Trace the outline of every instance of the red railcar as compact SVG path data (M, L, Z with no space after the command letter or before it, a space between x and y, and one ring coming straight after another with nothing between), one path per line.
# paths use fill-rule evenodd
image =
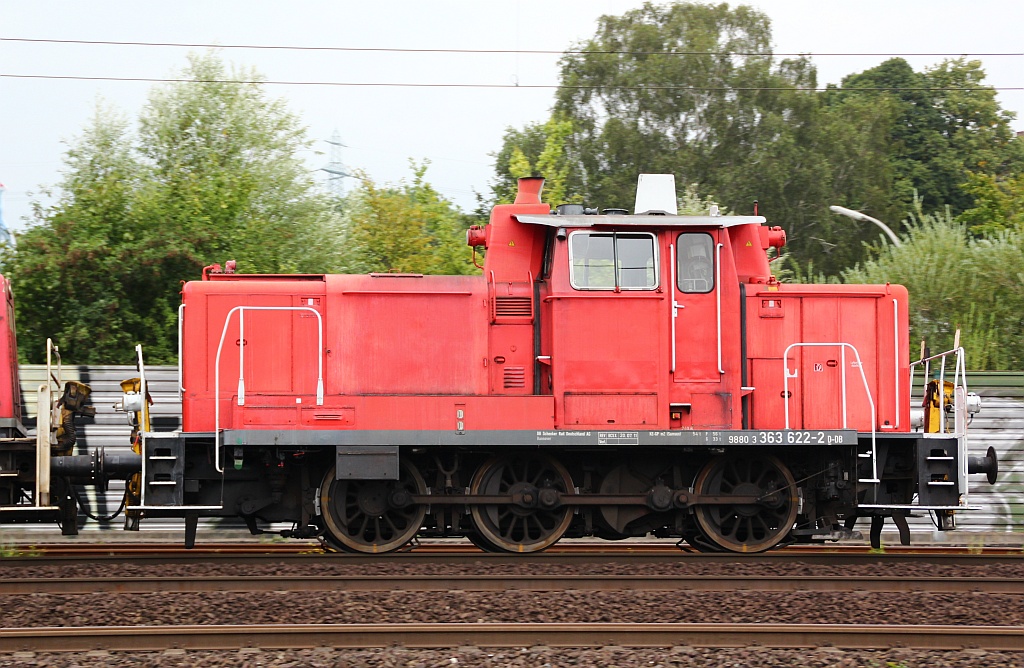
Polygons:
M21 395L19 382L15 319L13 294L9 280L0 275L0 294L2 294L2 305L0 305L0 432L5 437L25 436L25 430L21 420Z
M186 543L193 543L198 517L241 516L255 533L268 522L292 522L288 536L320 536L341 549L372 553L399 549L418 536L465 536L487 550L533 553L565 537L594 536L613 539L650 534L684 540L699 549L756 553L789 541L823 540L847 535L857 517L871 517L875 543L884 517L891 517L908 541L906 516L914 510L934 512L940 529L952 528L953 513L967 506L967 474L981 471L995 477L995 456L968 457L966 442L967 397L960 351L953 351L951 379L929 381L924 427L911 425L907 291L895 285L782 285L770 274L769 253L785 244L785 233L758 216L678 216L671 177L644 174L639 181L636 214L609 209L600 215L573 204L551 211L540 200L541 179L522 179L515 203L494 207L488 226L468 230L469 245L487 250L478 276L364 275L246 275L216 268L184 286L180 318L182 431L164 434L146 430L145 379L126 385L125 409L138 413L141 477L130 486L129 510L135 524L142 517L186 517Z
M33 442L26 438L26 431L22 422L20 385L19 380L13 296L9 280L0 275L0 293L2 300L0 307L0 522L5 518L4 507L12 507L22 499L24 487L35 482L35 447Z

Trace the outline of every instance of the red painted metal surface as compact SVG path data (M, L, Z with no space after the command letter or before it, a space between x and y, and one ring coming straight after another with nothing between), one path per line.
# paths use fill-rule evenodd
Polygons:
M488 226L471 234L471 243L487 243L484 271L478 276L363 275L255 276L216 273L184 287L183 363L185 432L208 432L216 428L265 429L452 430L617 428L678 429L783 429L788 404L789 428L909 431L907 292L900 286L780 285L772 278L765 250L785 244L781 229L712 219L689 225L670 217L621 230L566 225L522 223L515 216L549 214L539 198L539 181L525 180L515 204L496 206ZM840 341L853 347L815 345L786 349L794 343L826 344ZM322 365L323 403L317 402L318 370ZM219 425L215 425L215 399L220 401ZM237 307L246 307L243 332Z
M0 304L0 418L11 418L21 421L21 399L18 372L18 361L15 328L14 304L10 281L4 277L0 275L0 293L2 293L2 304Z

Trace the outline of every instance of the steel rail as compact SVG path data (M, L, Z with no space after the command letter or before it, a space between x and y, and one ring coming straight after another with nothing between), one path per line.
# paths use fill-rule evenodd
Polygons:
M525 555L490 553L471 551L402 552L377 555L314 552L304 553L224 553L216 552L191 554L187 551L74 553L56 554L29 551L0 558L0 567L12 569L87 563L113 568L128 564L140 565L217 563L241 566L273 563L284 568L306 564L364 565L433 564L452 566L471 566L477 564L508 566L527 563L537 565L585 565L617 563L636 565L655 564L741 564L755 566L781 566L797 563L809 565L870 565L893 564L955 566L989 566L1005 564L1018 566L1024 564L1024 552L1018 549L983 553L970 552L942 553L887 552L882 554L866 552L773 552L748 555L688 553L677 551L637 551L547 552Z
M1024 555L1024 545L962 546L886 546L883 551L872 550L869 545L793 545L758 554L700 553L684 551L670 541L652 542L574 542L565 540L544 551L542 555L568 555L597 554L609 556L637 554L662 554L685 558L706 557L739 558L745 561L761 558L793 558L797 556L846 555L861 555L880 558L913 555L923 557L939 555ZM180 543L166 542L146 542L49 543L20 541L1 545L6 556L119 555L205 556L214 555L281 555L316 554L358 559L360 555L325 550L321 544L313 541L267 542L219 542L201 543L190 549L184 549ZM394 558L403 555L449 554L496 557L509 556L498 553L488 554L466 541L450 539L446 542L421 542L392 553L374 555L373 559ZM538 558L542 553L534 553L524 558Z
M553 647L603 647L609 645L633 647L669 647L674 646L798 648L824 646L864 649L886 649L896 646L914 649L941 650L1020 650L1024 626L843 625L839 624L696 624L674 623L628 624L617 623L513 624L446 624L241 625L9 628L0 630L0 651L79 652L101 649L110 651L209 650L236 650L244 648L313 648L323 646L339 648L373 648L399 645L414 648L437 648L469 645L485 647L519 647L537 645Z
M450 591L490 592L515 590L554 592L577 591L644 591L799 592L896 592L1024 594L1024 581L1013 578L987 577L795 576L663 575L485 575L463 574L441 575L399 575L386 574L373 576L324 575L308 576L196 576L28 578L0 578L0 595L35 594L153 593L266 592L270 591L309 592L358 591L362 592L413 591L419 592Z
M83 557L133 555L147 556L151 555L174 556L193 555L200 558L212 555L276 555L327 554L320 543L295 541L288 543L257 543L253 542L225 543L210 543L198 545L191 549L185 549L181 543L81 543L77 544L49 543L30 543L4 544L3 549L7 556L33 556L44 557L79 556Z

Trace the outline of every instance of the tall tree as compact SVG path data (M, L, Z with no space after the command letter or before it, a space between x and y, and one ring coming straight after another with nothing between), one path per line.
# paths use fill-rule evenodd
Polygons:
M573 133L572 122L555 113L543 124L530 124L521 132L510 128L506 133L503 149L496 155L497 161L504 161L498 171L498 181L494 187L497 203L511 203L515 198L517 187L517 178L541 174L546 180L541 199L553 207L566 203L580 202L583 196L578 192L570 192L570 177L572 173L572 161L567 144Z
M770 23L766 15L750 8L682 3L660 6L648 3L621 16L602 16L595 36L563 57L555 110L573 123L580 168L577 181L588 201L604 206L622 206L631 202L638 171L676 173L682 182L708 184L708 166L733 167L737 158L750 162L752 143L760 138L766 147L777 130L765 122L765 115L787 110L792 113L791 102L774 93L765 94L762 88L794 89L794 83L812 84L813 70L803 61L772 68ZM733 180L726 174L716 186Z
M824 109L816 91L816 69L805 58L776 60L771 51L770 23L766 15L749 7L677 3L661 6L648 3L621 16L602 16L595 37L581 44L561 60L561 83L550 122L507 131L503 148L496 155L496 197L508 198L518 150L536 171L542 151L549 147L550 128L555 119L569 123L572 131L562 143L565 189L593 207L631 206L639 172L674 173L679 183L696 184L701 193L712 194L738 213L750 213L755 199L771 220L788 228L791 250L806 259L820 256L833 272L845 265L845 255L859 255L866 230L839 224L830 217L827 207L842 193L864 182L883 192L885 171L867 164L869 157L853 148L880 144L879 119L885 116L877 108L850 104L834 110ZM839 179L833 179L833 160L844 159Z
M994 234L1002 230L1024 230L1024 171L1001 178L990 174L969 173L967 182L963 187L966 192L974 198L974 206L961 214L959 218L968 225L971 232L979 235Z
M16 235L17 247L7 248L0 258L3 271L14 284L20 355L24 361L40 361L45 353L45 339L51 336L65 352L67 358L85 362L97 360L96 351L116 351L122 355L117 361L129 361L136 334L142 327L164 325L150 321L146 312L130 307L129 284L120 279L136 264L139 243L132 213L134 192L144 179L144 169L133 152L128 135L128 123L117 111L98 103L90 125L65 155L65 169L57 204L48 209L34 203L35 223Z
M60 344L67 358L83 364L132 361L134 343L143 343L150 362L172 362L176 356L176 320L181 280L198 277L204 265L233 258L245 272L325 271L337 260L337 231L327 199L318 192L297 152L309 144L297 119L279 101L268 98L253 71L230 72L215 54L192 55L180 78L187 81L156 88L141 113L138 134L133 136L126 121L102 108L80 139L69 147L58 203L47 209L37 208L35 222L17 238L17 247L2 258L2 270L14 280L21 351L26 360L37 361L48 335Z
M988 238L979 239L971 236L965 225L952 217L948 209L938 213L925 213L918 199L914 213L905 223L902 246L887 245L881 248L878 256L842 273L843 280L850 283L898 283L907 286L911 296L911 341L925 340L933 352L951 349L956 328L962 330L962 343L967 353L969 367L977 369L1006 370L1019 369L1024 362L1024 274L1020 269L1024 260L1024 229L1004 230Z
M1010 125L1015 114L1001 109L993 89L983 84L985 74L979 61L948 60L933 68L916 73L903 58L893 58L871 69L844 78L841 88L830 92L829 101L848 101L856 97L871 103L885 102L894 112L888 132L888 149L884 157L894 172L893 201L900 213L910 211L915 197L919 197L926 211L949 205L955 214L972 207L974 202L971 192L964 187L970 173L1002 175L1024 168L1024 144L1015 138Z
M929 211L951 205L954 215L972 207L981 182L965 186L971 173L994 176L1007 186L1009 177L1022 171L1024 143L1009 132L1010 113L1001 110L978 62L954 60L917 74L902 59L893 59L818 93L815 67L805 58L777 59L772 52L770 22L765 14L746 6L676 2L661 6L650 3L619 16L602 16L595 35L567 52L561 63L560 83L552 116L572 124L561 157L567 194L578 194L591 207L630 206L639 172L675 173L678 183L696 183L703 194L713 194L738 213L749 213L754 199L772 222L787 228L789 261L833 276L866 257L867 245L878 239L877 229L830 214L830 204L857 209L895 225L911 210L916 190ZM496 158L495 196L501 201L511 196L515 166L537 170L538 158L548 145L549 123L508 130Z
M328 201L317 193L308 167L298 155L312 144L298 118L287 109L283 100L269 98L259 83L264 78L249 67L232 70L214 54L192 55L181 78L189 80L155 89L140 116L139 151L153 171L149 186L138 198L153 209L149 221L158 226L171 225L182 233L181 239L203 253L202 261L220 257L219 253L231 253L249 271L274 272L321 270L331 261L331 247L321 235L330 224Z
M346 197L344 204L343 243L345 250L344 270L353 273L393 271L432 274L473 274L479 271L472 263L472 253L466 243L466 231L471 221L450 202L442 197L425 179L428 162L413 165L413 181L379 185L366 174L359 174L360 185Z

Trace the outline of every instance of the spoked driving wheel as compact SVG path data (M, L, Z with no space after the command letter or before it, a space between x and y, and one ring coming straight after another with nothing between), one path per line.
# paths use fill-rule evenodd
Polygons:
M694 489L699 495L720 496L755 496L757 503L714 504L696 506L695 515L704 537L722 549L735 552L761 552L772 548L785 538L793 528L798 511L798 501L795 481L789 469L775 457L756 454L740 454L715 458L706 465L695 480Z
M513 503L483 505L479 504L472 505L471 514L482 547L500 551L527 553L542 550L552 545L564 534L572 519L572 508L560 505L560 496L572 492L573 486L571 477L562 465L550 457L533 453L503 456L489 460L476 471L470 486L471 494L511 496Z
M327 540L336 546L347 551L367 553L389 552L400 548L411 540L421 528L427 507L412 502L411 495L427 493L426 484L417 469L410 463L401 461L398 480L335 480L335 467L327 472L320 490L321 513L325 526Z

